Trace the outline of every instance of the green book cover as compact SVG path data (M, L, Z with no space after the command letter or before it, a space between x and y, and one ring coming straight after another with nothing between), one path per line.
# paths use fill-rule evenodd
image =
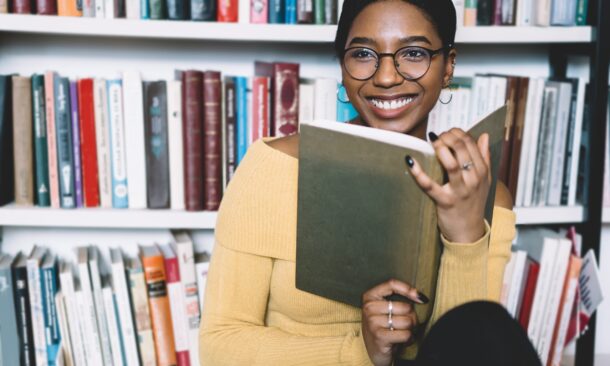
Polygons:
M406 154L414 157L430 177L441 183L444 173L431 144L423 140L403 134L360 126L324 121L301 124L300 137L297 224L296 288L334 300L360 307L362 294L371 288L392 278L411 284L431 299L430 303L416 306L417 318L423 323L428 320L433 306L441 249L434 202L421 190L409 173L405 161ZM491 224L497 177L497 169L501 154L503 132L507 107L502 107L483 119L469 131L475 139L484 132L489 133L493 178L486 209L486 218Z
M163 19L167 19L167 15L166 2L161 0L149 0L150 18L151 19L155 19L159 20Z
M36 74L32 76L32 110L34 129L35 170L36 188L36 202L38 206L45 207L50 207L49 179L48 162L48 152L46 128L46 114L45 105L44 82L44 75Z
M325 0L313 0L314 2L314 24L325 24L326 17L325 12Z
M587 25L588 0L577 0L576 17L576 25L581 26Z

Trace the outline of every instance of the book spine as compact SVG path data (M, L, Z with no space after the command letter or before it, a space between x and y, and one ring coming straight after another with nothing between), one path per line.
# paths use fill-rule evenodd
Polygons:
M63 364L67 366L75 365L75 360L72 345L71 337L68 324L68 320L65 303L65 298L62 292L59 290L56 296L55 301L58 317L61 339L61 346L58 352L64 354L65 361ZM57 365L61 365L61 363L56 363Z
M190 365L189 348L189 336L186 312L186 306L185 301L184 288L180 280L180 275L178 265L178 260L175 256L171 258L165 258L165 268L167 279L167 289L170 306L175 346L176 356L178 366L186 366Z
M324 24L337 24L337 0L325 0L324 2L325 6L324 17L325 17L324 22Z
M144 82L145 106L145 139L148 203L148 208L170 208L169 168L168 134L167 127L167 100L166 85L165 81Z
M149 16L150 14L150 19L162 20L167 18L167 11L166 6L169 5L169 1L167 4L165 1L159 0L149 0L149 7L150 11Z
M218 9L217 20L220 22L238 22L238 0L218 0Z
M78 1L70 0L57 0L57 13L59 16L63 16L82 17L82 2Z
M297 22L303 24L309 24L313 23L313 0L297 0Z
M576 15L576 25L581 26L587 25L588 0L577 0Z
M572 161L574 158L575 152L574 150L576 146L574 145L575 131L577 124L576 120L577 116L578 98L578 94L579 90L578 85L579 83L577 79L572 79L571 82L572 87L571 90L572 91L571 95L569 113L569 118L567 130L567 139L565 147L565 158L563 162L563 172L560 203L562 205L567 205L570 188L569 186L571 181L573 172L572 169Z
M168 18L171 20L182 20L186 19L187 12L186 5L186 0L167 0L167 8Z
M275 24L281 24L285 23L285 18L284 20L285 12L284 8L285 6L284 0L268 0L268 23Z
M464 26L476 26L477 24L477 0L465 0L464 9L464 17L463 22Z
M132 303L132 309L135 319L138 336L138 340L141 359L143 366L156 366L157 362L155 353L154 342L147 296L146 291L146 284L143 271L140 269L130 271L129 275L130 279L129 283L130 287Z
M48 159L48 152L45 109L44 80L44 76L36 74L32 76L32 95L33 117L35 162L36 192L36 205L43 207L50 207Z
M250 0L250 23L255 24L264 24L268 23L268 0Z
M285 14L284 16L286 25L287 24L296 24L297 22L297 0L285 0Z
M221 105L221 73L216 71L206 71L204 74L204 178L204 209L214 211L218 209L222 196L222 146Z
M144 20L149 19L150 19L150 6L148 0L140 0L140 19Z
M80 121L78 109L78 101L77 86L76 82L70 82L69 86L70 90L70 100L72 131L72 137L74 160L74 171L75 179L74 181L75 187L76 207L83 207L83 196L82 173L82 169L80 145Z
M141 7L142 1L140 0L127 0L125 4L125 8L126 18L129 19L140 19L141 15Z
M316 24L324 24L325 20L325 0L313 0L314 6L313 8L314 12L314 19L313 23Z
M107 316L107 322L113 361L114 365L124 365L123 353L121 345L121 336L119 330L118 313L112 289L110 286L103 288L102 293L104 304L104 309Z
M169 155L170 177L170 196L171 208L175 210L185 210L184 180L184 158L182 114L182 88L181 81L177 80L169 80L167 83L168 105L168 133Z
M5 178L0 180L0 204L3 205L8 203L14 201L14 159L13 136L13 126L12 119L13 115L12 108L12 75L0 75L0 174Z
M112 182L112 196L114 208L128 208L128 186L127 165L125 147L126 143L125 138L125 127L123 115L123 95L122 81L118 79L107 81L108 99L108 109L110 133L111 160Z
M149 305L155 342L155 347L158 363L161 365L169 365L176 364L176 357L170 307L167 291L166 277L163 259L160 255L152 257L143 257L142 260L145 276L149 301Z
M252 78L252 97L254 101L251 112L252 118L252 123L250 126L250 137L249 139L251 143L256 141L261 138L269 136L269 102L268 98L270 79L264 76L256 76Z
M20 365L20 351L19 337L16 337L19 333L17 322L17 315L15 307L15 300L13 280L10 267L0 269L0 295L0 324L3 324L0 328L0 344L2 348L0 355L0 364L5 365Z
M89 259L89 267L91 282L91 290L95 308L95 311L100 338L101 353L104 365L112 364L112 359L111 342L108 327L107 315L105 310L100 274L97 259L92 260L91 256Z
M105 18L105 7L104 0L94 0L94 5L95 9L94 13L96 18Z
M576 196L578 184L577 183L578 178L581 149L580 149L583 130L584 117L585 99L585 91L587 83L583 78L580 78L578 84L578 97L576 111L575 124L574 131L575 131L572 150L574 153L570 170L570 189L569 187L567 205L576 205Z
M8 2L7 0L0 0L0 14L4 14L9 13Z
M57 13L57 8L56 1L52 0L37 0L36 3L36 13L39 15L56 15Z
M502 12L503 0L493 0L492 3L492 24L495 25L502 25Z
M36 365L32 321L30 309L30 301L27 277L28 276L26 267L13 268L15 309L20 345L20 349L19 353L21 357L22 365Z
M75 361L75 365L86 364L86 359L84 345L78 312L79 307L78 306L74 289L74 282L71 269L67 270L63 269L59 276L61 289L64 296L65 309L67 316L70 335L71 345L73 353L73 357Z
M107 93L105 80L97 78L94 82L94 99L95 117L97 152L98 172L101 208L112 208L112 180L110 156L109 129L110 131L107 110Z
M298 117L299 123L304 122L308 122L313 121L314 111L314 88L313 84L309 83L301 83L299 86L299 115ZM428 123L430 126L430 121Z
M548 190L546 198L546 204L552 206L559 206L561 201L562 183L564 172L564 167L566 159L566 149L568 130L568 125L570 122L571 88L571 84L562 82L559 88L559 96L557 105L556 124L553 130L553 142L551 146L552 150L552 160L550 165Z
M61 340L59 323L55 299L58 292L58 287L57 266L54 264L53 266L42 269L42 296L44 312L44 321L48 359L48 363L51 364L54 359L60 345Z
M200 313L203 314L203 309L205 297L205 291L207 279L207 275L209 270L209 261L204 262L200 262L196 263L195 267L197 283L199 302L200 309Z
M34 148L32 118L32 99L31 82L30 77L12 76L12 88L13 134L14 174L15 202L19 205L34 205L34 163L32 153Z
M247 95L247 79L244 77L236 77L236 108L237 112L236 117L236 139L237 143L236 150L237 166L239 164L245 155L248 147L248 124Z
M122 262L112 264L112 276L116 299L121 334L123 341L123 348L125 355L126 365L131 366L135 366L139 365L139 361L136 337L135 331L133 325L134 324L132 316L131 306L126 279L126 275L124 266Z
M80 282L81 288L80 293L82 306L79 306L79 314L81 317L81 323L85 332L85 343L88 365L103 365L103 361L101 343L101 337L97 323L97 318L91 285L89 270L87 261L78 263L78 269L80 276Z
M337 83L335 79L329 78L316 78L314 86L314 119L324 119L331 120L336 117L336 99Z
M96 135L93 82L93 79L83 79L78 81L78 99L80 122L80 145L82 170L83 204L84 207L97 207L100 203L99 184Z
M58 168L61 208L72 208L76 207L74 184L74 157L72 149L72 134L70 116L69 83L67 78L56 76L55 81L56 98L55 101L55 120L56 128L57 148Z
M226 183L230 182L235 172L236 164L236 104L236 97L235 78L231 77L225 77L225 116L226 120L225 127L225 150L226 162L225 166L226 172Z
M38 259L27 259L27 278L30 303L31 320L32 328L34 352L35 353L36 365L47 365L47 350L46 346L44 313L46 309L43 307L41 273Z
M530 150L537 148L532 144L533 132L536 122L534 114L533 115L534 108L538 94L538 88L539 84L538 79L530 78L528 80L527 97L524 120L522 128L522 137L518 170L518 180L516 188L515 202L515 206L520 207L524 206L524 202L526 186L529 175L528 166L530 159Z
M493 0L477 0L477 16L476 25L480 26L493 25Z
M16 14L32 14L34 9L32 7L32 2L29 0L11 0L11 5L10 7L11 13Z
M271 119L273 124L273 136L286 136L294 134L298 131L298 102L299 80L299 64L280 63L276 63L274 79L272 83L274 100L272 104L274 111L274 115ZM336 109L331 118L333 120L336 116Z
M183 77L184 100L185 106L184 110L183 125L184 161L185 207L189 211L196 211L203 210L204 206L203 201L203 191L204 187L203 174L203 142L204 138L203 127L203 76L202 72L190 70L184 72Z
M94 0L83 0L82 3L82 16L85 17L95 17L95 5Z
M194 258L193 244L190 242L178 242L176 245L176 256L178 259L178 266L180 273L181 284L184 292L184 302L185 316L187 327L186 331L188 338L190 361L191 366L199 364L199 335L200 315L197 283Z
M201 21L212 21L216 20L216 1L212 0L191 0L191 19Z

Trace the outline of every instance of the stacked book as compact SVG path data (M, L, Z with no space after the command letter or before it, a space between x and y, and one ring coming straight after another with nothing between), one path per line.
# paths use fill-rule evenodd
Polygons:
M587 24L588 0L453 0L457 13L457 23L466 26L489 26L493 25L534 26L581 26Z
M501 302L512 316L516 318L526 331L539 355L543 365L559 366L565 347L585 331L589 319L603 298L600 281L600 277L594 253L590 251L581 259L582 238L573 227L558 232L540 228L530 228L520 229L517 244L505 269L501 297Z
M96 246L76 247L74 261L59 259L46 248L36 245L29 256L19 253L15 256L0 253L0 318L2 322L0 337L4 350L0 356L0 364L8 365L28 364L45 365L177 365L181 366L198 365L198 331L209 261L209 253L194 253L193 244L187 233L176 232L172 243L165 245L141 246L139 257L126 258L118 247L109 250L109 265Z
M589 175L586 171L586 161L589 157L587 105L587 87L585 79L546 79L490 74L478 74L473 77L456 77L451 88L453 95L449 104L438 103L429 115L429 130L439 133L454 127L469 128L470 123L505 103L508 105L508 116L505 125L505 136L502 159L499 168L499 178L508 186L517 207L550 206L572 206L579 202L587 202L586 180ZM444 102L449 96L441 96Z
M340 102L337 97L337 80L330 78L300 79L299 64L255 62L255 77L223 76L217 71L176 71L174 80L142 81L138 72L126 72L112 79L88 78L72 80L52 72L30 76L0 75L0 150L2 177L0 184L0 204L15 200L17 204L59 208L90 207L142 209L217 210L225 187L251 143L263 137L290 135L298 130L299 120L328 119L345 121L357 115L351 104Z

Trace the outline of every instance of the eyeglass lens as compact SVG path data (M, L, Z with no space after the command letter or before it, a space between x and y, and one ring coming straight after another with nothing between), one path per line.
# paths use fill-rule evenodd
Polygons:
M427 71L430 65L431 59L430 51L420 47L406 47L397 51L393 56L396 69L405 79L412 80L422 77ZM379 55L374 51L370 49L362 47L363 48L351 48L347 50L344 56L344 65L348 73L355 79L364 80L368 79L374 75L379 65Z

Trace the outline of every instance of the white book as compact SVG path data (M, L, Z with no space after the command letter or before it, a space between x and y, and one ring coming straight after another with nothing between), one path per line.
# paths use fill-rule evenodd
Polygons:
M559 317L559 322L556 327L557 331L557 336L555 344L555 348L549 355L549 361L552 366L560 366L561 361L565 345L566 338L573 309L574 302L578 287L578 275L574 279L568 275L567 278L568 282L565 288L565 292L562 296L563 305L561 313ZM579 273L582 263L582 259L575 256L570 256L570 263L568 271L571 273L575 272Z
M167 102L168 124L169 165L170 171L170 195L171 209L176 210L185 210L184 175L183 133L182 122L182 85L181 81L175 80L167 80Z
M526 168L525 170L523 199L522 206L528 207L533 205L533 198L536 164L536 158L538 154L538 143L542 119L542 112L545 88L545 79L535 79L535 95L533 95L532 108L527 110L527 119L524 132L530 133L528 141L528 155L521 155L526 158ZM525 146L525 139L521 144ZM521 161L525 160L522 157Z
M100 270L100 256L97 248L91 245L88 249L88 263L91 281L91 286L96 312L98 329L100 334L100 342L102 351L103 363L105 365L112 365L112 353L110 343L110 336L108 330L106 315L103 298L101 278L102 274Z
M121 366L124 364L122 355L123 355L120 335L118 325L117 313L112 286L107 284L102 288L102 293L106 316L107 314L107 323L110 337L113 362L114 366Z
M582 132L582 127L584 115L585 95L586 83L587 85L586 79L580 77L578 84L578 90L575 121L574 136L572 143L572 158L570 170L570 184L568 194L568 205L572 206L576 204L576 199L578 171L578 166L580 158L580 147Z
M516 25L519 26L529 26L533 25L532 22L533 6L534 0L517 0Z
M100 340L100 335L97 324L97 318L91 285L91 280L88 265L88 247L77 247L77 267L80 278L80 287L82 294L82 305L79 309L83 325L83 329L86 329L86 351L88 364L93 366L97 365L102 366L104 365Z
M515 206L520 207L524 206L525 186L527 179L527 166L529 162L529 155L532 148L532 140L534 117L534 112L533 112L535 100L538 94L539 82L540 79L530 78L529 80L524 121L522 138L521 153L522 158L520 159L518 171L519 171L515 201Z
M105 0L92 0L94 1L95 11L95 17L98 18L105 18L105 10L104 12L105 6Z
M551 10L551 6L552 0L538 0L534 2L536 3L534 11L535 16L534 19L534 24L538 26L550 26Z
M208 272L210 263L210 255L206 251L201 253L195 253L195 269L197 282L199 302L200 309L200 313L203 314L203 310L207 277Z
M125 10L126 14L125 14L127 19L140 19L141 13L141 1L139 0L126 0L125 3Z
M105 18L109 19L113 19L115 14L115 0L104 0L104 10Z
M126 154L129 182L128 186L129 208L134 209L145 209L147 205L146 164L145 145L144 118L144 106L142 81L139 72L135 71L125 71L123 74L123 99L125 122L125 140L130 142L126 144Z
M557 111L555 127L552 132L553 143L552 144L552 157L548 185L549 187L546 198L546 204L549 206L559 206L561 203L561 194L563 186L563 180L566 151L566 144L570 119L570 112L572 89L572 84L567 82L553 82L557 86L559 90L557 102Z
M238 0L238 22L241 23L249 24L250 22L250 0Z
M88 365L89 359L96 356L93 353L94 346L92 345L93 339L89 335L91 331L90 324L82 312L82 310L85 306L84 293L80 287L80 283L75 277L74 288L74 296L80 321L79 324L82 338L84 353Z
M73 269L71 263L62 262L60 266L60 278L61 290L63 294L70 336L73 357L75 365L86 365L86 357L81 329L78 304L75 293L75 287Z
M200 313L197 282L195 267L194 247L191 239L186 232L177 232L173 234L174 236L174 242L172 246L178 258L181 282L184 290L185 300L185 310L188 328L189 348L189 354L191 361L191 365L197 365L199 361L199 335Z
M516 260L516 252L512 252L509 261L506 265L504 271L502 284L501 291L500 302L508 311L508 298L510 290L512 278Z
M28 287L28 291L30 303L30 309L35 360L37 366L44 366L48 365L46 338L45 333L44 311L43 307L41 281L40 268L42 262L47 253L46 249L36 245L32 250L30 255L26 262Z
M442 106L442 104L437 102L433 108L428 115L428 119L426 135L427 137L429 132L433 132L437 134L437 135L441 133L440 126L440 110Z
M98 173L100 196L100 206L103 208L112 208L112 180L110 154L110 148L109 135L110 131L107 107L107 89L105 80L101 79L94 79L94 104L96 139L97 151Z
M61 337L60 353L63 353L64 357L64 364L67 366L75 366L74 359L71 343L71 339L68 325L68 321L65 304L64 296L62 292L58 291L55 297L56 306Z
M301 79L299 86L299 124L304 121L313 121L314 117L314 83L313 79Z
M110 252L112 264L112 279L114 291L116 298L118 312L118 316L122 337L124 356L126 365L131 366L135 366L139 365L138 351L131 306L126 278L125 269L122 252L119 248L112 248Z
M126 146L125 131L123 111L123 89L120 77L111 80L107 80L108 96L108 109L110 133L111 159L112 186L113 208L128 208L128 180L126 156Z
M167 285L167 290L170 307L173 334L174 334L175 351L178 359L180 354L188 353L190 360L189 337L190 337L189 330L188 319L186 313L186 306L184 288L180 276L180 270L172 267L174 265L168 265L168 260L177 259L176 254L170 245L161 245L159 247L163 255L165 262Z
M544 94L542 107L543 111L541 118L539 136L537 145L536 164L534 175L532 205L539 206L543 206L546 202L546 194L548 190L550 174L550 168L552 160L552 139L553 133L556 123L557 106L558 88L547 82L544 88Z
M141 359L143 366L156 366L157 363L155 351L155 346L152 329L145 278L140 258L136 257L130 260L128 266L130 290L132 302L132 309L135 319L138 336L138 341Z
M95 4L94 0L82 0L82 17L95 17Z
M333 78L316 78L314 84L314 120L322 119L335 121L337 117L337 81Z
M507 300L507 310L515 319L519 313L519 303L522 298L526 282L528 266L527 253L522 250L518 250L512 253L511 258L511 262L514 262L512 272Z
M506 94L508 80L506 77L498 76L491 76L489 79L489 92L487 100L487 105L486 109L482 115L486 115L491 112L504 105L506 102L507 97Z
M549 354L554 330L557 322L559 306L561 300L570 258L570 253L572 244L570 240L565 238L557 238L557 246L552 269L551 280L549 284L547 300L543 317L538 348L539 353L543 365L547 364Z
M473 92L472 104L471 109L471 120L478 120L485 115L487 107L487 100L489 99L490 79L489 77L481 75L475 75L472 88Z

